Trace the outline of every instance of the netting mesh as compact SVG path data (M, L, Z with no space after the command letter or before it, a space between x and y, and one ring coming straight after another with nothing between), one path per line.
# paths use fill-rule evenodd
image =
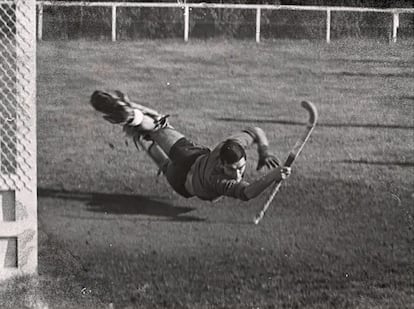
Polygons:
M0 125L0 182L1 190L20 190L24 188L32 190L32 184L34 180L33 171L35 167L35 139L33 138L35 129L35 110L34 106L35 92L35 16L34 1L28 0L16 0L14 1L0 1Z

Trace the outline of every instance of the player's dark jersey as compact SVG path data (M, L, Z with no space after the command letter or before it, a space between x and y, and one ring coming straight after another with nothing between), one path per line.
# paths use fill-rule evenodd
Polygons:
M250 184L244 181L238 182L233 179L228 179L221 166L220 157L220 150L224 142L221 142L209 153L200 156L193 164L187 177L186 187L189 192L201 199L208 200L213 200L221 196L228 196L243 200L247 199L244 193L244 189ZM233 139L245 148L257 141L257 137L253 137L251 132L241 132L228 138Z

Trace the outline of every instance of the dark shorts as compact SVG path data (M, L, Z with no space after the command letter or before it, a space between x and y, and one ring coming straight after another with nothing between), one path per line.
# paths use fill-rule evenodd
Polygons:
M194 143L183 137L174 144L171 149L169 154L170 162L165 173L167 179L169 183L174 190L181 195L185 197L191 197L192 195L188 193L185 187L186 178L188 173L196 159L200 156L208 153L211 151L207 148L195 145Z

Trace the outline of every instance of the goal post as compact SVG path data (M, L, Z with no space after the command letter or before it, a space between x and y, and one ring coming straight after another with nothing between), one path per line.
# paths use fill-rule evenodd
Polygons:
M36 16L36 0L0 0L0 280L19 275L36 273L38 264L37 223L37 182L36 159Z

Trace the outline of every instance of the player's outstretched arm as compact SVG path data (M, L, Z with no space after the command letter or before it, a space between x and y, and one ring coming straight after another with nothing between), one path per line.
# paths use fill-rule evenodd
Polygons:
M277 181L283 180L289 177L291 173L291 167L276 167L269 172L265 175L261 177L244 188L244 194L247 200L255 198L265 190L272 184Z

